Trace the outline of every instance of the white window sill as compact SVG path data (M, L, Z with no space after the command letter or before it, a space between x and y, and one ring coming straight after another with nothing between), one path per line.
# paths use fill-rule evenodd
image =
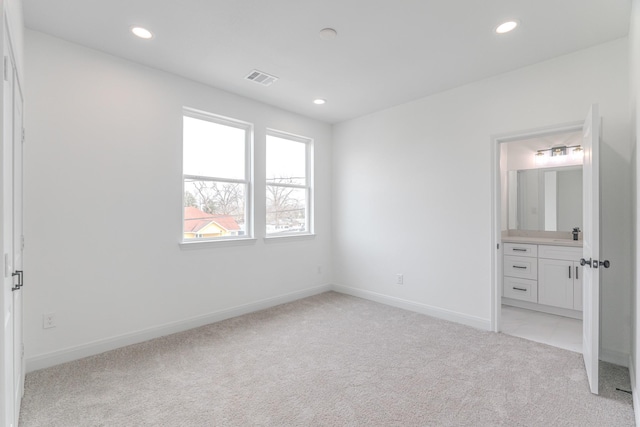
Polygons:
M231 239L209 240L184 241L179 242L180 249L183 250L200 249L208 247L220 247L239 246L243 246L254 245L258 239L252 238L239 238L237 239Z
M302 233L300 234L290 234L278 235L268 236L264 237L265 243L275 243L291 241L302 240L311 240L315 238L315 234L311 233Z

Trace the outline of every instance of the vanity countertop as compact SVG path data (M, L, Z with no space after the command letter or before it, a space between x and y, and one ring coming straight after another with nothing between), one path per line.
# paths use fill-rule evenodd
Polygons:
M576 247L583 247L583 241L579 240L575 241L571 239L564 239L541 237L512 236L511 236L502 236L502 243L525 243L543 245L563 246Z

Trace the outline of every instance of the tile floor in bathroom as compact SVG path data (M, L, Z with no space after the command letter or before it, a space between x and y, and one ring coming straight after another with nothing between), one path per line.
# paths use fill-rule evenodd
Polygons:
M503 333L547 344L580 353L582 352L582 320L575 319L509 306L502 305L501 317L501 330Z

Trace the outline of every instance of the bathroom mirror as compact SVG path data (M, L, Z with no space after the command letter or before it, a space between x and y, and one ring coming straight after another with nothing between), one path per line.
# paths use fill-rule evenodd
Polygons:
M575 227L579 227L582 231L582 166L570 166L564 167L507 171L508 189L508 229L550 231L571 231Z

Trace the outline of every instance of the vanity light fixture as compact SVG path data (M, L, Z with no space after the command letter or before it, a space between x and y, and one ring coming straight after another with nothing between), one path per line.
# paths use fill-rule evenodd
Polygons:
M552 157L558 156L562 156L567 155L568 149L573 149L572 152L575 153L582 152L583 148L579 145L575 145L573 146L562 146L554 147L547 149L541 149L536 152L535 156L544 156L545 152L549 152Z
M547 150L538 150L535 154L534 158L535 160L535 164L539 167L543 166L547 163L549 158L546 154Z
M535 156L535 160L536 164L541 164L545 163L552 158L556 158L554 160L562 161L563 158L566 158L567 154L570 152L574 158L579 158L583 156L583 148L579 145L575 145L573 146L559 146L546 149L541 149L536 151Z
M584 150L581 146L577 145L579 146L574 147L572 151L572 157L576 159L582 159L584 156Z

